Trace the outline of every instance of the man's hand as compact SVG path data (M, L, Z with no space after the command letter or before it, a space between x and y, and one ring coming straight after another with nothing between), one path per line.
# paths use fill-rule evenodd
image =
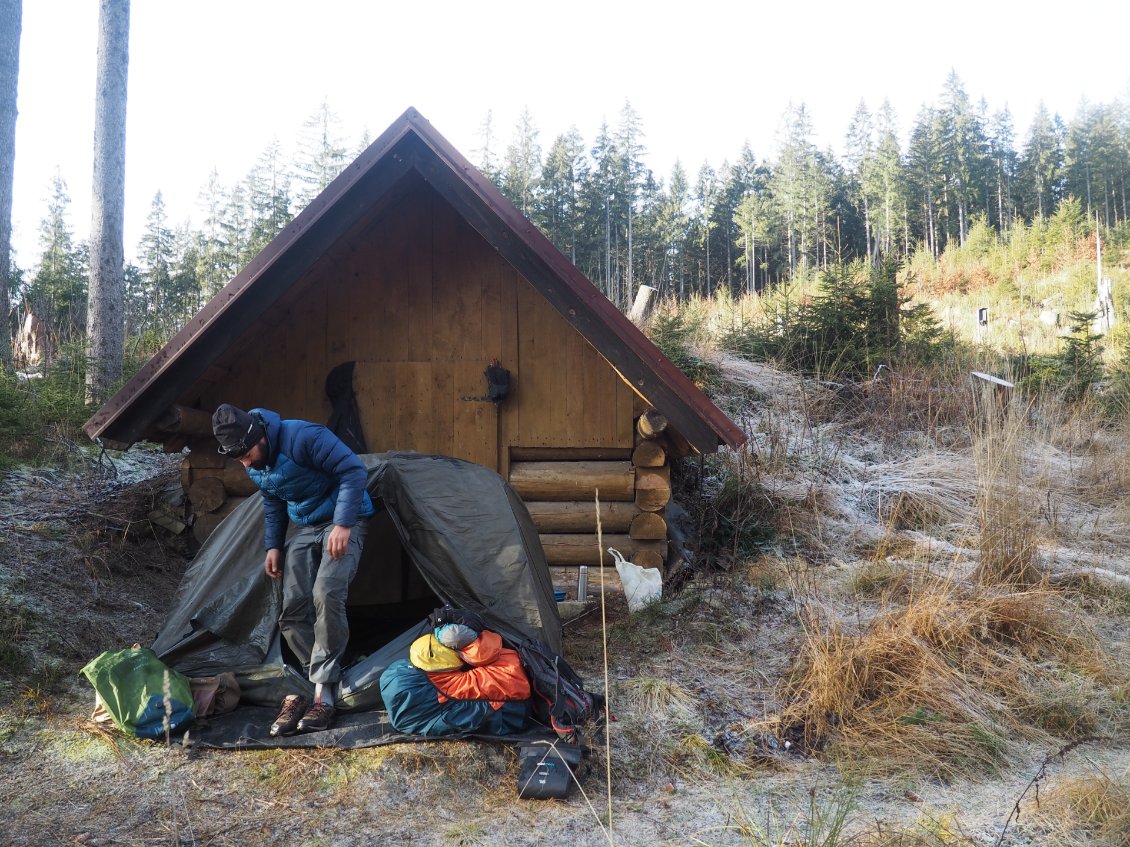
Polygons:
M265 570L268 576L274 579L278 579L282 573L282 551L278 548L273 548L267 551L265 562Z
M332 559L337 559L346 553L351 533L351 528L338 525L335 524L328 537L327 544L327 549Z

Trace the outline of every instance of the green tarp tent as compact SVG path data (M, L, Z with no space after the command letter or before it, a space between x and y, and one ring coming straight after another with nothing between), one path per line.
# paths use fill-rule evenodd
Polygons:
M426 630L427 612L445 603L479 612L487 625L513 641L534 636L561 653L563 633L548 569L536 530L522 502L500 476L487 468L454 458L412 453L362 455L368 471L368 487L378 511L370 521L365 551L350 592L351 644L338 698L342 712L380 709L379 677L391 661L406 655L411 641ZM168 665L189 676L206 676L232 670L241 684L242 703L275 709L285 693L312 690L281 638L277 624L282 586L264 574L262 499L256 494L238 507L206 540L184 578L152 649Z

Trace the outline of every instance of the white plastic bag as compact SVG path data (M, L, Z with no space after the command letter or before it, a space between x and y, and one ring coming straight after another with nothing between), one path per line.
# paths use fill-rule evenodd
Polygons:
M622 583L630 612L635 612L650 604L658 601L662 595L662 576L658 568L644 568L626 560L617 549L609 547L608 552L615 558L615 566Z

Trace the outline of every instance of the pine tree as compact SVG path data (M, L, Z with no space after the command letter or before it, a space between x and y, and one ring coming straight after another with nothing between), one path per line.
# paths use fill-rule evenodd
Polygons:
M1124 184L1128 169L1128 150L1113 109L1101 104L1091 106L1084 102L1067 130L1065 155L1066 161L1065 174L1068 192L1083 199L1089 218L1097 214L1106 226L1112 226L1119 221L1119 187Z
M696 178L693 200L694 210L692 221L698 264L696 272L697 283L695 287L699 293L709 297L713 292L715 287L715 270L717 263L716 254L712 252L713 235L717 224L715 213L720 187L716 171L707 163L703 163Z
M935 258L940 254L940 230L942 213L945 209L941 204L946 185L941 149L940 124L937 114L932 108L924 107L920 112L911 133L908 149L908 184L917 212L921 214L917 235Z
M642 184L650 177L641 159L647 149L642 145L643 134L639 117L627 100L621 111L620 119L615 138L618 176L616 182L617 192L624 209L625 231L625 293L622 302L625 306L634 295L634 235L633 228L637 196Z
M143 332L153 332L162 337L166 325L175 325L178 315L170 294L171 271L173 260L173 231L169 228L162 192L158 191L154 197L147 217L146 226L138 247L139 269L139 289L140 301L127 311L137 322L133 329Z
M580 253L584 264L580 267L588 276L599 284L607 296L614 299L614 279L612 257L613 230L612 221L616 168L615 159L616 151L607 123L603 121L590 152L592 164L582 184L582 211L584 246Z
M811 140L813 128L804 103L790 106L785 115L784 134L785 138L778 161L772 171L771 190L784 224L789 275L794 276L821 262L821 248L826 237L826 224L830 191L829 176L821 167L828 159L819 155Z
M569 131L557 137L550 148L543 170L537 206L537 221L553 243L576 264L579 233L580 188L585 172L583 141L576 127L571 127Z
M237 273L254 257L255 253L250 249L251 241L251 219L246 185L242 182L236 184L229 194L220 224L225 254L225 263Z
M256 165L247 177L247 195L250 217L250 231L247 252L256 256L291 220L290 197L291 176L283 160L280 142L276 137L260 155Z
M863 214L865 245L865 255L870 258L872 251L872 189L874 185L873 174L876 163L876 159L872 118L865 102L861 100L856 109L848 128L845 143L846 174L852 198L860 205Z
M941 108L937 111L939 150L944 168L947 202L945 206L948 238L956 239L959 244L964 244L973 208L984 195L981 182L987 145L981 120L972 107L963 85L956 72L951 71L944 88Z
M489 179L497 186L501 186L501 169L498 164L498 160L494 150L495 141L493 127L493 112L489 109L479 129L479 136L481 140L481 146L474 152L477 162L477 166L481 173Z
M873 171L874 190L882 208L881 221L877 235L883 255L901 255L905 258L909 253L909 232L904 232L901 251L896 250L895 233L899 221L906 221L907 187L906 173L897 133L897 123L894 111L889 101L885 100L877 115L877 145Z
M686 174L680 162L676 161L672 169L670 184L663 206L659 211L657 224L658 236L664 253L657 288L676 293L681 300L687 296L686 282L687 258L690 239L691 219L689 210L690 204L690 192Z
M200 287L200 297L205 301L217 293L238 270L229 260L229 252L224 238L223 217L229 198L219 180L218 172L213 169L205 186L200 193L198 203L204 213L202 228L196 235L198 264L196 274Z
M1015 212L1014 205L1013 192L1017 174L1018 160L1015 148L1015 135L1010 111L1006 108L994 115L989 125L989 150L993 165L993 176L995 184L995 206L997 226L1002 233L1010 229Z

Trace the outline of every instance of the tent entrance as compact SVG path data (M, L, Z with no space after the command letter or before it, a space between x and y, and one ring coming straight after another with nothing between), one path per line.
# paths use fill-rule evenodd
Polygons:
M350 628L350 641L345 659L347 665L359 657L372 653L427 617L432 610L443 604L425 580L403 546L398 532L382 500L376 500L377 513L370 519L362 558L350 589L347 609Z
M438 606L444 605L424 579L404 548L397 530L382 500L374 502L377 512L369 520L364 548L357 572L351 584L347 603L350 637L343 663L345 667L375 652L427 617ZM293 668L301 670L302 664L295 656L284 639L280 639L283 658Z

